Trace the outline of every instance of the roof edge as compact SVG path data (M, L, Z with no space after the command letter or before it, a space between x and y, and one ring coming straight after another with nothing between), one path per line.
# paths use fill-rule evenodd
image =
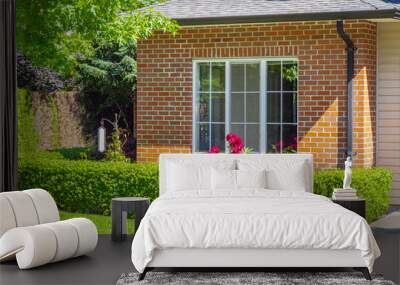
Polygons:
M344 19L381 19L383 18L396 19L400 20L400 10L394 8L392 9L369 11L355 11L335 12L313 13L286 14L282 15L264 15L217 17L189 18L186 19L182 18L175 19L181 26L204 25L218 25L229 24L252 23L279 22L306 21L331 20Z
M394 19L399 20L400 20L400 9L397 9L395 12L395 14Z

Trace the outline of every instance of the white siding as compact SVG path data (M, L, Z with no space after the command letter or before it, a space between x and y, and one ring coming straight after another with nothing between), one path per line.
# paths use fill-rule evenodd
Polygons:
M377 76L378 80L377 89L377 165L391 168L394 172L394 176L393 187L391 195L391 204L400 204L400 23L378 23L378 57Z

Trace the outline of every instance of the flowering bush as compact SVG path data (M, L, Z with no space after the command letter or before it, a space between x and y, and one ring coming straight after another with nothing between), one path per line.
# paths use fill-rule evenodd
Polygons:
M253 152L253 149L249 147L245 147L242 140L240 136L235 133L227 133L226 140L229 144L228 148L230 153L235 154L243 153L248 154ZM298 138L294 136L289 145L282 140L278 140L275 144L272 144L272 148L273 152L278 153L297 153L297 146ZM214 145L209 149L208 153L213 153L211 154L219 153L221 150L219 146Z
M229 143L229 147L230 153L235 154L241 153L243 151L244 147L244 145L241 138L236 134L234 133L228 133L226 137L227 142Z
M213 154L221 152L220 151L220 147L216 146L212 146L208 152L209 153Z
M250 153L254 150L248 147L245 147L242 140L239 135L238 135L234 133L228 133L226 137L226 141L227 141L229 145L229 149L230 153L234 154L245 153ZM217 146L213 146L209 149L208 153L218 153L222 150Z
M293 139L293 143L288 145L282 140L277 141L276 143L272 145L272 150L276 153L296 153L297 151L297 137L294 137Z

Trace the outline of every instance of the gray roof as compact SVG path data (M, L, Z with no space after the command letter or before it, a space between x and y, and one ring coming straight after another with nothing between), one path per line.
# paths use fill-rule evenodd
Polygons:
M400 0L171 0L164 3L152 6L155 10L168 17L175 19L181 24L205 24L228 23L253 22L291 20L307 20L330 19L348 19L355 18L359 19L372 18L391 18L400 17Z

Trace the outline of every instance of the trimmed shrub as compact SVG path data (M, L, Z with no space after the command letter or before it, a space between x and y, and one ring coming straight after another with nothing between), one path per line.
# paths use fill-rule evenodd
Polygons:
M102 162L86 160L71 160L61 159L61 154L52 152L41 156L37 160L26 162L21 162L19 168L19 185L21 189L25 189L38 187L48 190L54 197L60 209L73 212L110 214L110 202L113 197L128 196L134 196L147 197L153 200L158 196L159 183L158 176L158 165L152 163L142 164L119 162ZM382 168L372 168L370 169L353 169L353 176L352 187L358 190L358 195L366 199L367 211L367 219L370 223L385 214L389 205L389 193L391 189L392 174L389 170ZM314 179L314 193L330 197L334 188L341 188L343 179L343 170L320 170L315 172Z
M389 206L389 192L391 191L392 175L391 170L376 167L368 169L354 168L353 171L351 186L357 190L358 196L364 198L366 201L366 216L368 222L371 222L377 219L384 214L385 214ZM343 184L343 176L344 174L342 169L334 169L332 170L320 170L315 172L314 177L314 193L329 197L331 197L334 188L341 188Z
M47 190L51 193L60 209L72 212L110 214L110 205L112 197L133 196L147 197L153 200L158 196L158 168L156 164L142 164L118 162L101 162L85 160L71 160L47 158L48 159L39 159L27 162L21 162L19 166L19 189L38 188L42 188Z
M95 152L96 151L96 147L77 147L73 148L64 148L52 150L51 152L58 153L62 155L65 159L72 160L78 160L83 158L84 157L89 157L91 153Z

